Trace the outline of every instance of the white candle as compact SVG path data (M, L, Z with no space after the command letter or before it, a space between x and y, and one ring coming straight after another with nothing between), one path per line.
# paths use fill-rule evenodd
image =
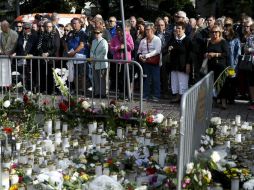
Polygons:
M117 130L117 137L120 139L124 138L123 137L123 131L122 127L118 127Z
M221 129L222 134L227 134L228 126L227 125L223 125Z
M102 139L101 141L102 138L100 137L102 136L101 133L97 133L96 136L96 144L101 144Z
M62 137L61 132L60 130L57 130L55 134L55 141L56 145L62 144L61 143L62 139L61 141Z
M2 172L2 186L6 187L4 189L4 190L8 190L10 186L9 181L10 183L9 176L9 169L8 168L4 168Z
M236 134L238 130L237 126L235 125L234 124L231 128L231 135L234 135L232 136L236 135Z
M239 134L236 134L235 138L235 142L241 143L241 134L237 133Z
M73 147L78 147L79 144L77 139L74 139L72 143Z
M176 135L177 130L176 126L172 126L171 131L171 135L174 136Z
M226 147L229 148L230 148L230 141L229 140L225 142Z
M140 144L144 144L145 142L145 140L144 135L140 135L139 138L139 142Z
M97 123L95 122L91 122L93 123L88 123L88 130L89 134L93 134L91 133L96 132L97 128Z
M97 163L95 167L95 175L98 176L102 175L102 165L99 163Z
M22 142L21 141L17 141L16 144L16 151L20 151L21 146Z
M145 138L145 146L150 146L151 144L151 138L147 138L149 137Z
M146 128L145 127L141 127L140 130L141 133L144 134L146 130Z
M99 123L98 126L98 132L103 132L104 130L104 124L103 123Z
M162 168L165 164L165 162L166 152L164 147L160 147L159 152L159 164Z
M239 190L239 183L240 181L238 177L235 177L231 179L231 190Z
M12 174L11 176L10 174L10 179L11 185L17 184L19 182L19 178L18 175L14 174Z
M106 136L102 136L101 139L101 144L104 145L107 143Z
M68 124L67 123L63 123L62 130L63 133L67 133L68 129Z
M241 116L240 115L236 115L235 118L236 125L239 126L241 125Z
M52 134L52 120L49 120L45 122L44 126L44 130L47 134L48 135Z
M106 166L103 170L103 174L109 176L110 172L109 168L107 167Z
M25 168L25 175L31 177L32 175L32 166L31 165L27 165Z
M95 145L96 145L97 134L98 133L94 132L92 134L92 144Z
M59 130L61 130L61 121L58 119L56 119L54 125L54 130L55 132Z

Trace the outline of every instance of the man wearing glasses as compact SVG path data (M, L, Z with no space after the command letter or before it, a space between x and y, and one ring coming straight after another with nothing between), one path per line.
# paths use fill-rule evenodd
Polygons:
M113 16L112 15L109 19L108 24L108 29L110 33L112 39L116 34L116 25L117 27L116 18Z

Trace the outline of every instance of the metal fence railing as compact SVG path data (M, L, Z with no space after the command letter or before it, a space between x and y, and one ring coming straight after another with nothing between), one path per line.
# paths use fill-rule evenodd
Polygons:
M182 97L181 103L180 128L180 136L178 154L178 172L177 177L178 181L178 185L177 189L181 190L181 182L185 173L185 169L186 165L193 160L195 151L199 149L200 145L201 135L205 133L205 131L209 124L209 120L211 116L212 109L213 93L213 86L214 76L213 72L208 73L203 79L198 82L187 91Z
M17 96L25 92L30 91L37 93L41 93L44 95L59 95L59 92L56 90L53 79L53 68L61 68L59 69L67 68L73 75L73 82L68 77L67 84L70 95L78 97L82 96L91 98L93 103L95 98L94 93L95 85L100 85L99 88L101 88L102 81L101 79L98 84L93 83L94 74L94 63L107 62L112 66L114 63L115 71L115 76L114 80L115 86L114 90L109 89L110 78L108 76L109 68L107 71L106 84L108 84L106 89L107 97L102 97L101 90L99 95L96 99L114 99L118 100L120 95L123 100L130 107L136 106L138 105L141 112L143 111L143 104L142 100L143 94L143 70L140 64L134 61L108 59L108 60L74 58L60 57L53 57L25 56L0 56L0 97L10 90L9 87L15 85L19 82L22 82L23 88L22 90L18 89L16 91ZM134 102L134 86L138 86L139 88L137 92L136 99L140 103ZM118 74L120 67L123 71L123 76ZM124 92L119 93L118 89L121 87ZM90 80L90 87L88 91L88 80ZM119 81L121 80L123 86L119 86ZM12 78L7 78L9 74ZM137 75L140 77L137 79Z

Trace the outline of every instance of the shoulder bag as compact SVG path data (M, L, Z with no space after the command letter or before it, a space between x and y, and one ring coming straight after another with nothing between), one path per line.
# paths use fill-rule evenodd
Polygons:
M253 71L253 56L251 55L244 55L246 54L239 56L239 60L238 65L239 70L246 71Z
M160 61L160 54L159 54L152 56L148 58L147 57L145 63L153 65L158 65ZM147 50L149 54L148 42L147 43Z

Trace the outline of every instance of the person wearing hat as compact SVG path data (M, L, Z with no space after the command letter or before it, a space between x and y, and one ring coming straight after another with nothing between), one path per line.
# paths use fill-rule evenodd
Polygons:
M108 84L108 62L104 61L106 62L91 62L95 64L92 65L93 69L93 78L94 84L95 90L94 88L95 98L105 98L107 94ZM95 38L92 42L92 44L90 52L90 58L95 59L107 59L108 49L108 44L106 40L102 37L102 31L97 29L95 29L94 32Z
M19 56L36 55L36 49L38 41L38 36L36 32L32 32L32 24L27 22L25 23L23 23L23 28L22 32L20 32L18 37L16 49L16 55ZM25 59L21 59L17 61L18 67L18 71L22 76L23 70L23 65L25 69L25 72L23 76L21 77L26 77L30 76L29 73L30 64L27 68L27 65ZM36 79L35 76L37 76L37 72L35 68L37 65L38 64L34 64L32 75L33 77L33 81L34 83ZM26 78L25 83L25 85L28 85L28 78Z
M177 11L174 16L174 22L168 25L168 27L166 29L167 32L171 34L171 37L173 37L173 35L174 29L177 23L182 22L186 23L186 25L185 26L185 33L187 37L191 34L192 29L190 24L188 23L187 23L186 22L187 16L185 12L183 11Z
M112 38L112 39L110 42L110 50L113 55L113 59L121 60L125 60L124 47L124 35L122 25L118 25L116 29L116 36ZM110 67L114 69L118 68L118 87L120 92L123 92L124 90L124 78L119 78L124 76L124 68L121 63L117 63L118 64L117 67L116 63L111 63L113 67ZM126 40L127 54L127 60L132 60L131 53L131 52L134 48L134 44L133 40L129 31L127 31L125 32L126 36ZM113 75L110 76L112 77L116 77L115 74ZM114 65L116 66L115 68L114 68L113 64ZM114 72L110 71L113 73L116 73Z

